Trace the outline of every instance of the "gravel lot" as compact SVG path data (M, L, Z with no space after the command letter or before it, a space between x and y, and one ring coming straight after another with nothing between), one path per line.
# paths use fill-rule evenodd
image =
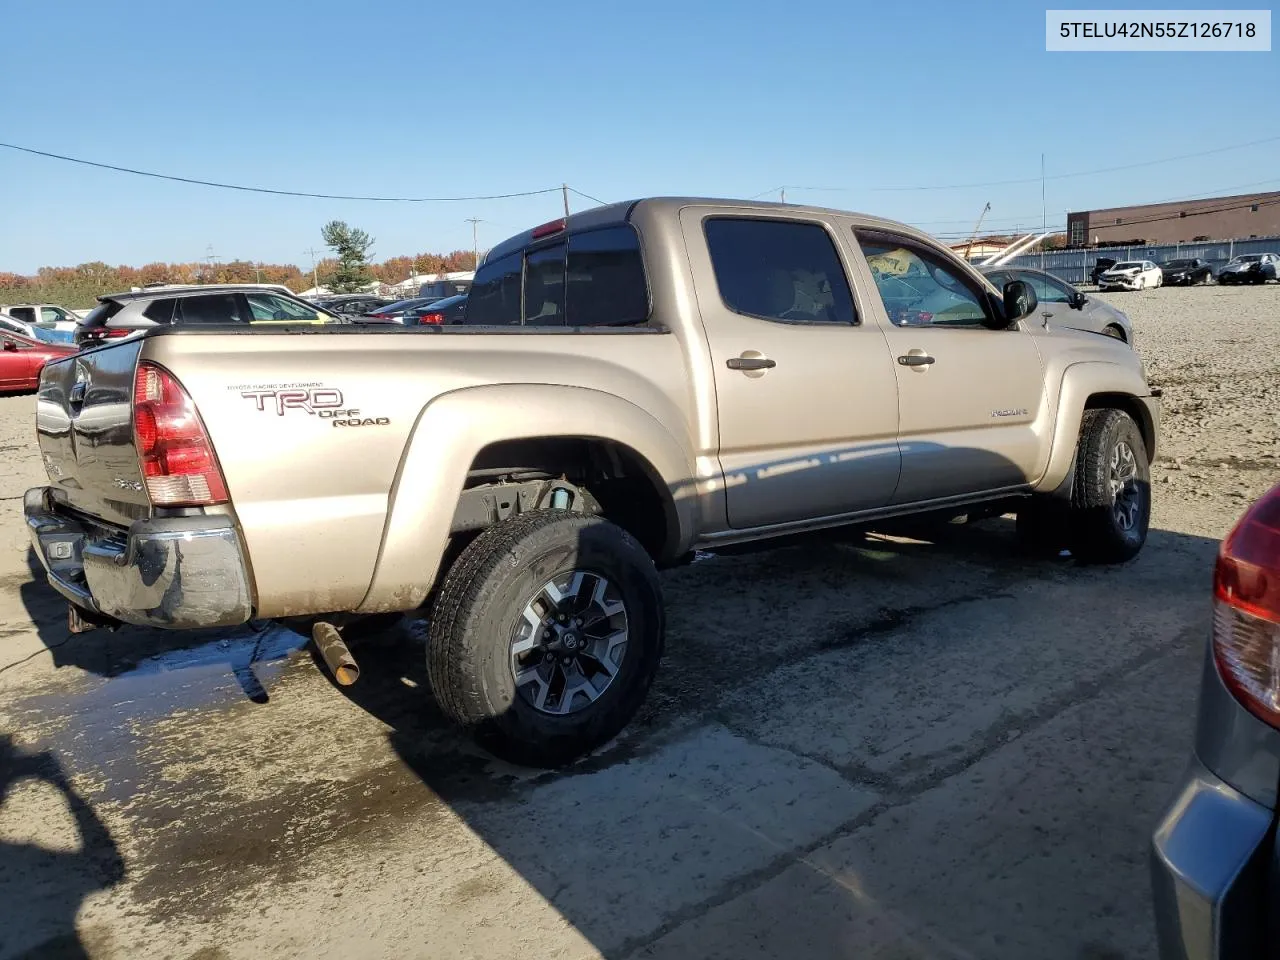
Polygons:
M133 629L67 638L63 606L32 571L20 518L21 491L43 480L32 438L33 397L0 398L0 958L499 957L877 957L1140 958L1154 954L1145 864L1147 834L1185 762L1208 621L1208 576L1216 543L1249 500L1280 479L1280 285L1107 295L1132 316L1152 380L1165 388L1166 418L1152 535L1144 554L1125 568L1092 569L1016 556L1007 519L946 528L931 542L881 538L790 546L747 556L717 556L664 575L671 616L667 661L641 719L610 749L564 773L535 773L493 763L443 726L425 691L421 625L410 623L363 653L361 682L341 692L326 680L297 636L282 630L169 635Z

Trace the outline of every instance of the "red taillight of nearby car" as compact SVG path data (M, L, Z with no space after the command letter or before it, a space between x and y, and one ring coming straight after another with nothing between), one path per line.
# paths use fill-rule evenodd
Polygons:
M424 313L417 318L420 325L440 325L445 323L445 316L441 313Z
M134 381L133 414L135 440L149 499L156 506L202 506L223 503L229 499L223 477L206 430L192 400L178 380L162 367L143 360L138 366Z
M1220 673L1234 696L1257 717L1280 729L1280 485L1251 506L1221 545L1215 567L1213 649Z

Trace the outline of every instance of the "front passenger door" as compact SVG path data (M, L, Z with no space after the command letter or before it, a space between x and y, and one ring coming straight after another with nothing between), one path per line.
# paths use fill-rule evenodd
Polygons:
M882 230L858 230L856 234L884 310L886 334L897 372L902 473L892 502L909 503L997 491L1026 484L1042 470L1047 418L1043 413L1044 384L1039 354L1034 338L1018 323L1007 329L988 329L998 305L953 259L914 238Z

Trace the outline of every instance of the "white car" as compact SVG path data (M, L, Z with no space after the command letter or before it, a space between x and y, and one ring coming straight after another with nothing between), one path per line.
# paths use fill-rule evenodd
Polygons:
M1162 286L1163 274L1160 268L1152 261L1125 261L1116 263L1101 274L1098 280L1099 289L1103 291L1117 289L1138 290Z

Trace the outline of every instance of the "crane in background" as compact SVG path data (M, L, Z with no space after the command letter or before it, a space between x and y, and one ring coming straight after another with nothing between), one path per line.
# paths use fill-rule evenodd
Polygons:
M985 215L991 208L990 202L986 202L980 214L964 251L964 257L967 261L970 255L971 249L976 239Z

